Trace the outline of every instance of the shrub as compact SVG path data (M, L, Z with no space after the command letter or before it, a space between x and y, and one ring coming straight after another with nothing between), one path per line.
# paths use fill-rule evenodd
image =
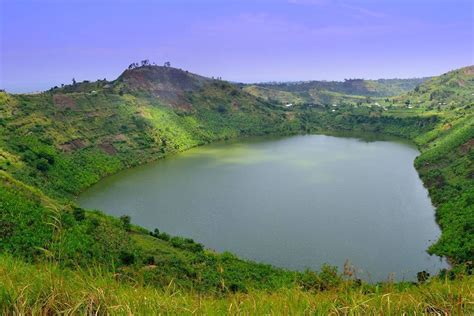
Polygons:
M130 231L131 229L131 217L127 215L123 215L119 217L122 224L122 226L126 231Z
M234 282L228 286L229 291L233 293L241 292L242 293L247 293L247 289L245 285L243 283L239 282L238 283Z
M318 275L313 271L309 270L306 270L299 276L297 284L306 290L319 290L320 286Z
M423 271L417 273L417 277L418 283L423 283L425 282L429 279L430 275L428 272L423 270Z
M171 237L170 236L169 234L162 232L164 233L161 233L158 237L158 238L163 240L165 241L169 241Z
M156 261L155 263L155 259L154 256L148 256L146 259L145 257L144 264L149 265L155 265Z
M120 262L124 264L125 265L131 265L135 263L135 260L136 258L134 254L130 252L126 251L122 251L121 253L120 251L119 258Z
M48 162L45 158L41 158L36 161L36 168L40 171L45 172L49 170L50 166Z
M337 267L333 266L325 265L323 265L319 274L319 276L321 284L321 290L325 290L329 289L334 288L341 284L342 280L342 279L337 270Z
M76 206L73 210L73 214L74 218L78 221L82 221L85 220L85 210L81 208L77 207Z
M298 284L302 287L307 290L313 290L317 291L322 290L327 290L338 287L342 282L342 276L338 272L336 267L327 265L323 265L319 273L307 270L299 276L298 280Z

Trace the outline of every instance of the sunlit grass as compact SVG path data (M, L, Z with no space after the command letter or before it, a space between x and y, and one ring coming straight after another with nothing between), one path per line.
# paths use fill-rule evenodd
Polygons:
M282 289L269 293L265 291L254 291L222 295L200 294L191 290L185 291L178 289L172 282L166 287L160 289L144 286L135 281L118 282L119 275L104 271L99 268L74 271L62 269L54 264L45 263L33 265L2 255L0 259L0 313L5 314L107 314L164 314L168 313L189 314L251 314L255 315L272 314L286 315L290 314L377 315L425 314L429 313L443 315L467 315L474 312L474 277L469 277L454 281L432 280L424 285L395 284L387 283L382 286L370 285L354 287L347 282L332 290L316 292L302 290L298 288Z

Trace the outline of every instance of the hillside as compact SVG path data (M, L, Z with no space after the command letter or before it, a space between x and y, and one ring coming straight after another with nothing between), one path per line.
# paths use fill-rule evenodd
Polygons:
M474 121L473 116L474 73L470 66L427 81L411 92L385 100L382 106L343 104L334 107L323 104L285 108L249 93L248 88L222 81L203 77L170 67L144 66L127 70L114 81L81 82L33 95L0 94L0 271L13 271L0 274L0 310L24 308L47 312L70 311L77 305L77 312L113 310L113 305L129 304L139 311L134 291L150 297L156 309L162 306L157 303L164 296L169 304L180 304L177 293L188 308L195 308L202 295L209 306L228 306L247 299L267 304L267 309L247 309L242 311L267 311L272 302L285 300L294 295L301 297L301 305L293 306L293 311L302 311L307 306L314 306L310 310L338 308L342 311L367 312L378 310L396 313L402 310L423 311L447 311L472 308L471 273L470 263L474 257L473 160ZM426 285L396 284L368 285L328 266L317 272L295 272L239 259L229 253L217 254L189 239L171 236L158 230L151 232L131 224L129 218L114 219L98 211L84 210L75 205L73 197L108 174L214 141L251 135L342 132L366 131L401 136L414 140L422 152L415 163L437 209L437 219L442 229L442 237L429 249L432 253L448 256L455 266L453 270L430 280ZM391 305L383 300L389 292L399 298L398 305ZM80 282L84 275L93 276L89 287ZM26 276L40 270L44 271L30 282ZM402 297L417 297L412 306L406 303ZM308 298L314 292L319 293L316 298ZM163 303L171 311L179 310ZM28 288L26 299L22 288ZM335 295L342 300L335 304Z
M8 153L1 163L4 169L20 180L43 189L46 193L58 197L77 194L106 175L122 169L213 141L248 134L263 134L291 128L283 111L275 111L271 105L260 101L226 82L205 79L176 69L145 67L126 71L114 82L80 83L35 95L12 95L2 94L2 122L4 126L0 146ZM176 85L170 81L157 81L154 76L171 77L169 73L177 74L181 85ZM139 81L143 76L153 78Z
M469 66L453 71L441 75L425 82L416 87L414 90L395 98L397 102L414 107L421 107L427 110L434 110L448 113L454 111L461 111L464 109L469 109L474 103L474 95L472 91L474 90L474 66Z
M442 237L430 248L430 252L453 258L458 261L472 261L474 257L474 110L474 65L444 74L422 84L412 92L394 99L396 103L404 104L408 112L419 112L436 114L440 119L440 125L428 133L420 135L416 138L417 143L421 145L423 154L416 159L415 166L428 189L432 201L437 208L436 214L437 220L442 229Z
M244 90L260 98L280 104L321 104L330 105L334 103L364 103L371 98L381 99L402 94L412 90L431 78L416 78L412 79L381 79L377 80L347 79L341 82L337 81L315 81L293 82L271 83L262 83L244 86Z

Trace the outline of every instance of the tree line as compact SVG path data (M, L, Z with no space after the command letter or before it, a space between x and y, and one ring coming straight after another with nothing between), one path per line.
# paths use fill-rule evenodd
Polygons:
M151 62L147 59L145 59L139 62L135 62L131 63L128 67L129 70L134 69L140 67L150 66L154 66L158 65L154 62ZM164 67L171 67L171 63L168 61L164 63Z

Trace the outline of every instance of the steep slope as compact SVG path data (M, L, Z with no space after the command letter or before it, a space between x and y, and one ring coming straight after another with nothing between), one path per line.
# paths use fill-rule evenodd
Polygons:
M413 91L396 98L396 102L403 104L408 107L407 112L419 112L435 114L440 118L440 124L428 133L418 136L416 140L422 149L422 154L416 159L415 164L423 181L428 188L432 202L437 206L436 217L442 229L442 237L430 248L430 252L446 256L457 262L472 261L474 257L474 65L464 68L449 72L424 83Z

